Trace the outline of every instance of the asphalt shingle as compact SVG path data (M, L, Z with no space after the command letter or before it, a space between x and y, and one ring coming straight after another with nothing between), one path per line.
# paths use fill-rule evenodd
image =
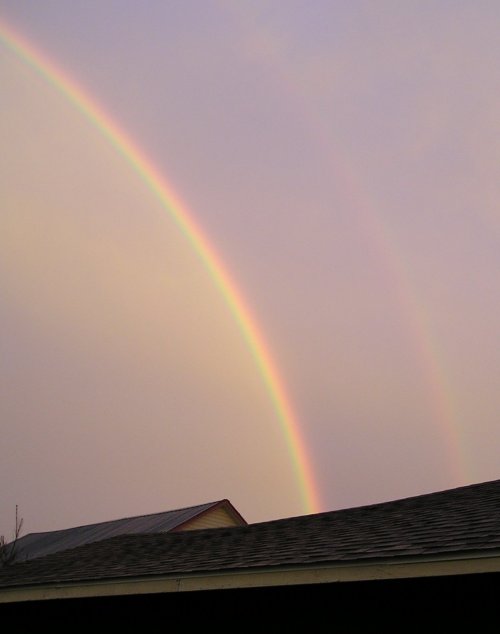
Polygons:
M379 504L310 515L302 516L237 527L193 531L182 533L122 535L0 569L0 588L25 585L75 581L83 581L252 569L261 568L378 560L393 560L404 557L486 553L500 550L500 480Z

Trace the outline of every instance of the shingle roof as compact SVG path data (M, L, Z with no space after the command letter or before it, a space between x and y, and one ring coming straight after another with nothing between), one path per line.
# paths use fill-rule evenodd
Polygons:
M143 533L155 533L172 531L196 517L222 504L226 504L232 507L227 499L189 507L146 515L108 521L55 531L28 534L20 538L17 543L18 559L25 560L66 550L119 535Z
M12 566L0 571L0 588L24 585L75 581L113 579L162 575L254 569L375 560L393 561L403 557L427 557L466 554L489 554L500 550L500 480L374 505L272 521L240 527L204 530L181 533L124 535Z

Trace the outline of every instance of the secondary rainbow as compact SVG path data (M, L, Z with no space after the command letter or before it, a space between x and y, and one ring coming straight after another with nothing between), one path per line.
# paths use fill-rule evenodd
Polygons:
M298 420L293 410L291 402L265 339L240 291L218 254L205 236L185 204L160 172L132 140L81 87L64 73L45 55L28 42L4 21L0 19L0 39L7 47L45 79L79 110L109 141L138 174L158 199L199 256L237 322L250 350L267 389L286 439L287 448L293 463L302 502L305 512L318 512L321 508L320 497L307 449L301 434Z
M302 118L308 125L318 145L324 152L323 158L338 183L342 183L342 193L346 201L358 216L360 229L375 248L379 256L385 276L396 292L396 304L406 324L415 352L415 357L421 368L423 378L427 383L432 416L441 433L443 448L452 484L458 486L470 482L471 476L460 426L455 396L446 369L446 364L437 339L433 333L430 313L411 280L408 264L388 223L384 219L382 209L377 208L374 197L369 195L365 187L343 153L327 140L331 137L331 131L324 126L311 107L311 102L303 98L301 87L297 82L295 75L281 58L271 58L277 79L288 93L288 101L299 107Z

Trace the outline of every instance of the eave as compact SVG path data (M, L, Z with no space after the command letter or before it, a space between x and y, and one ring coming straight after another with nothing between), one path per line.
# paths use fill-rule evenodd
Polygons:
M110 579L62 581L39 584L29 584L0 588L0 603L93 597L101 597L198 591L335 583L463 575L500 572L500 551L471 553L429 557L406 557L365 561L303 565L236 569L207 572L197 572L115 578Z

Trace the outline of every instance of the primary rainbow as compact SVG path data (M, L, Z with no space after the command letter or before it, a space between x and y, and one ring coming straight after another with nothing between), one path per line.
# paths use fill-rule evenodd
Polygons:
M78 109L108 140L143 180L169 214L199 256L236 320L251 352L268 391L286 439L287 448L293 464L302 502L305 512L318 512L321 507L319 493L306 447L300 432L299 423L263 335L241 293L215 250L204 235L198 223L194 220L187 207L159 171L132 140L85 91L66 75L45 55L28 42L4 21L0 20L0 39L7 47L45 79Z

